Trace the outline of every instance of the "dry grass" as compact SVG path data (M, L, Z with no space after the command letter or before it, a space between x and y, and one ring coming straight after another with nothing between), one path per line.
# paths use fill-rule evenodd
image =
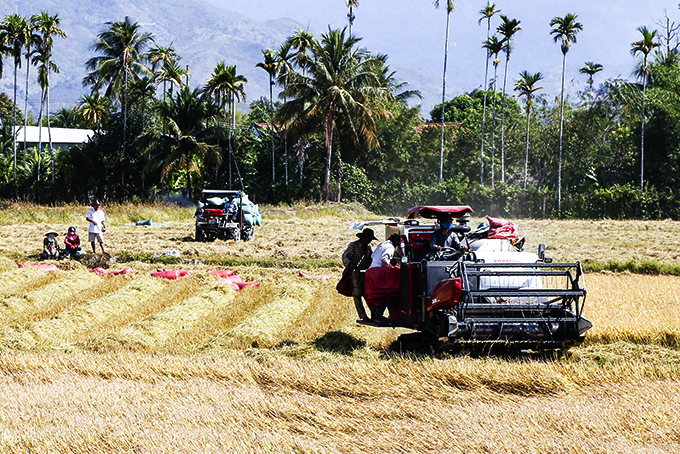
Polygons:
M680 352L679 277L603 273L586 275L588 294L585 315L595 323L585 344L564 355L531 355L472 358L467 356L401 357L385 351L400 331L356 325L353 304L333 289L340 275L339 256L356 232L345 229L357 207L305 206L267 208L270 214L252 242L194 243L191 211L158 207L107 206L111 227L106 236L114 260L96 259L115 270L131 265L135 275L98 277L76 262L57 262L63 271L49 273L15 266L38 252L45 229L65 230L79 216L87 207L60 206L43 219L35 207L21 205L21 214L0 214L0 296L0 385L5 392L0 407L0 452L89 452L93 453L164 452L325 453L374 452L556 452L680 452ZM553 246L556 259L621 260L628 249L641 258L671 263L679 245L672 235L680 224L667 221L652 223L519 221L532 249L541 241ZM239 292L206 282L215 279L205 272L216 257L277 258L276 267L241 265L234 270L245 280L262 284ZM149 277L155 266L144 262L116 263L116 254L161 252L177 248L188 262L171 267L194 269L194 273L174 281ZM302 269L309 273L329 273L332 279L298 277L300 258L329 261L329 268ZM125 225L150 215L154 216L154 228ZM11 225L6 219L19 219L21 225Z

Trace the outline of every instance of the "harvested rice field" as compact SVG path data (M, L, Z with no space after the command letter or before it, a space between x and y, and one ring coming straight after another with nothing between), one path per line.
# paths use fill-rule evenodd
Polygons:
M37 207L25 203L0 206L0 415L0 453L339 453L372 452L457 453L538 452L563 453L680 453L680 276L609 273L587 273L586 316L595 324L584 344L561 354L473 357L466 355L413 356L392 353L387 349L403 330L356 325L353 303L334 290L341 273L340 255L356 232L346 229L350 221L377 218L353 205L264 207L262 225L251 242L194 243L192 209L158 206L106 206L109 228L105 236L110 258L89 254L78 261L39 262L43 234L52 228L63 235L71 224L86 238L85 206ZM548 244L550 254L559 260L678 262L680 222L556 221L525 220L517 223L530 251L540 242ZM237 291L208 271L231 269L245 282L260 283ZM192 271L176 280L153 277L158 268ZM18 264L56 264L58 272L18 266ZM130 274L97 275L91 269L133 270ZM153 227L135 226L135 222L153 217Z

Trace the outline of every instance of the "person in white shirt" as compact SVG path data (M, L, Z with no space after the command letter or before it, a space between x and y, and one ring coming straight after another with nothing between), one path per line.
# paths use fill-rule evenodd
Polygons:
M109 254L105 251L103 234L106 230L105 220L106 221L104 212L100 208L100 202L95 199L92 203L92 209L89 210L86 216L86 219L89 223L88 234L94 255L96 252L95 242L98 241L103 254L108 256Z
M372 262L370 268L377 267L389 266L395 254L395 249L400 243L401 239L399 233L392 233L387 241L380 243L372 255Z

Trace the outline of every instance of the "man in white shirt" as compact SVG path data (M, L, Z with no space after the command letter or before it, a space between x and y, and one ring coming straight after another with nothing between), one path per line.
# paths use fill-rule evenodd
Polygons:
M395 253L395 249L400 243L401 239L399 233L392 233L387 241L380 243L372 255L372 262L370 268L388 266L390 265Z
M104 244L103 234L106 230L104 211L100 209L100 202L95 199L92 203L92 209L89 210L86 216L86 219L89 223L88 234L94 255L96 252L95 242L98 241L103 254L107 256L110 255L105 251Z

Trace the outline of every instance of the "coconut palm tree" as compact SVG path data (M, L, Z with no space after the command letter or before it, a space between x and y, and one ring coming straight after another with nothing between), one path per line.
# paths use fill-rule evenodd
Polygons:
M558 167L558 213L561 213L561 191L562 169L563 139L564 100L564 91L566 64L566 56L572 43L576 43L578 33L583 30L583 25L576 20L578 16L570 13L562 17L555 17L550 21L550 26L554 27L550 32L553 37L555 43L559 42L561 46L561 50L563 55L560 104L559 150Z
M223 60L217 64L202 91L212 97L217 105L222 109L229 108L229 154L228 158L229 166L229 187L232 188L231 173L231 160L233 155L232 144L232 136L235 125L235 101L242 102L246 100L245 87L247 80L244 76L237 74L236 65L227 65Z
M352 33L352 27L355 17L353 13L353 9L354 7L358 7L359 3L358 0L345 0L347 5L349 9L348 17L349 27L349 34L351 37Z
M445 109L445 97L446 75L448 52L449 25L450 19L450 14L454 8L453 0L446 0L447 5L446 6L447 11L446 22L445 44L444 57L442 88L442 104L441 123L440 168L440 184L443 180L444 144ZM434 0L434 4L435 8L439 8L440 2L439 0Z
M491 187L495 188L495 130L496 118L497 96L496 97L497 89L497 71L500 60L498 59L498 55L504 48L506 43L505 40L500 40L495 36L491 36L488 40L484 41L483 46L490 54L494 56L493 62L494 68L494 75L492 84L493 90L492 128L491 141Z
M485 65L484 88L483 109L482 126L480 152L480 184L484 184L484 155L485 133L485 126L488 85L488 75L489 61L491 56L491 52L487 47L487 56ZM491 20L494 15L500 13L501 10L497 9L495 3L487 3L487 5L479 11L481 17L478 21L479 26L485 19L487 22L487 42L490 37L490 30Z
M279 48L275 55L277 72L277 83L283 87L287 84L289 73L293 70L293 61L296 55L292 52L293 44L286 40ZM288 137L284 130L284 180L286 187L288 184ZM285 95L284 97L284 103L285 101Z
M520 21L515 19L510 19L504 15L500 15L502 22L497 29L497 33L503 36L505 41L505 65L501 114L501 181L505 182L505 162L504 133L504 114L506 102L506 91L508 67L509 60L512 49L512 38L514 34L521 30Z
M59 73L59 69L55 63L51 61L51 53L40 44L33 56L32 61L33 65L38 65L38 81L41 88L41 100L38 121L39 129L38 140L37 178L39 182L42 156L42 120L45 106L47 99L47 92L49 85L49 73ZM49 142L50 156L53 167L54 158L50 138ZM54 168L51 169L54 177Z
M288 38L288 42L290 42L295 52L293 62L300 70L303 76L306 74L307 67L309 66L310 58L309 54L313 46L316 41L311 33L302 29L298 26L292 36ZM300 185L302 187L303 180L305 139L301 136L296 145Z
M217 165L221 164L222 158L218 145L208 145L205 141L207 126L210 122L214 121L219 113L218 107L212 103L209 97L201 94L197 89L192 90L184 85L176 94L170 96L167 102L158 104L156 108L160 117L164 119L168 125L168 132L149 131L141 135L138 139L139 146L151 156L146 172L150 172L154 166L160 166L161 180L166 181L177 172L184 172L186 180L186 189L189 197L193 197L193 190L192 175L201 173L202 164L207 160L211 160Z
M143 51L154 42L151 33L141 33L139 24L126 16L123 21L107 22L107 28L98 35L93 45L93 49L100 54L86 61L86 68L90 71L83 80L83 84L91 87L93 91L98 91L106 86L105 96L117 99L122 108L124 121L122 147L122 161L125 161L126 132L127 128L127 94L128 80L132 78L137 79L141 76L150 76L151 72L145 63L148 57ZM124 172L121 172L121 184L124 185Z
M543 74L539 72L531 75L527 70L520 72L520 79L516 80L514 90L519 92L518 97L524 96L526 99L526 111L527 117L526 140L525 162L524 171L524 178L523 189L526 190L528 174L528 162L530 131L529 127L530 123L531 109L533 105L532 97L535 92L543 88L535 85L543 78Z
M41 11L40 15L35 15L30 19L40 36L39 43L39 60L43 73L39 77L39 82L43 90L44 98L41 103L38 125L42 127L43 104L47 110L47 114L48 138L52 169L52 185L55 182L54 159L51 136L51 124L49 112L50 76L52 72L59 73L59 68L51 61L55 35L64 39L68 36L60 27L60 19L58 14L51 15L45 11ZM40 152L42 152L41 136L40 138ZM40 136L43 129L40 129Z
M103 124L109 119L111 108L111 103L110 98L106 98L97 92L94 92L90 95L84 95L77 104L76 113L79 120L79 123L97 132L101 131Z
M166 91L166 83L170 78L174 78L172 73L179 73L182 71L177 63L182 58L175 50L171 42L170 46L154 46L148 51L147 56L151 65L151 71L155 77L163 82L163 101L165 101ZM157 68L159 65L161 69L160 73L157 73ZM164 72L163 69L165 65L169 65ZM186 67L182 70L185 71L182 75L186 74Z
M24 55L26 62L25 92L24 101L24 132L28 124L28 107L29 85L29 76L32 56L35 48L41 42L41 37L36 32L35 15L26 21L25 38L25 51ZM24 142L23 147L24 151L23 156L23 166L26 167L27 145L27 137L24 133Z
M283 96L288 100L279 111L279 117L287 129L298 136L322 126L325 135L326 155L321 197L328 201L330 194L330 177L333 139L336 128L342 128L342 132L357 142L361 141L369 148L379 147L376 122L377 118L387 118L389 113L384 106L388 100L393 99L391 90L383 86L383 82L370 70L376 66L375 58L356 46L361 39L345 35L345 30L330 30L322 36L321 42L315 43L312 48L312 55L306 76L294 71L290 74L288 83L283 92Z
M590 91L593 92L593 76L597 73L603 70L603 65L589 61L585 62L583 67L579 69L579 73L583 74L587 74L589 76L587 82L589 86Z
M646 88L650 72L648 64L648 54L654 49L662 45L658 42L654 41L657 36L657 30L651 31L645 26L641 26L636 29L642 34L642 39L631 44L631 54L634 56L639 53L643 53L643 60L641 70L641 76L643 83L643 94L641 112L641 154L640 163L641 167L640 176L640 189L644 190L644 136L646 119L645 118L645 110Z
M275 156L273 114L274 116L273 97L273 88L278 70L278 66L276 56L276 52L270 49L262 50L263 56L263 62L258 62L255 66L261 68L269 75L269 88L270 100L269 104L270 122L270 132L272 152L272 183L275 183Z
M8 53L14 60L13 106L16 106L17 88L17 71L21 64L22 51L27 41L27 36L28 22L25 18L17 14L6 15L0 27L0 40L8 49ZM14 181L16 185L17 176L16 141L16 108L14 108L13 123L13 155Z

